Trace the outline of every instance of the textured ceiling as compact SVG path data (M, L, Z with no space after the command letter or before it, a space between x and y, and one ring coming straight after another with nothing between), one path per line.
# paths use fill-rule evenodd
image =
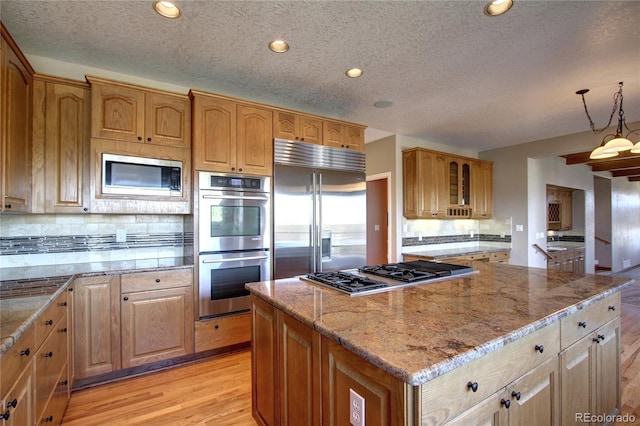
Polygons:
M152 10L152 0L132 1L0 0L0 18L25 53L224 94L364 124L383 132L367 132L367 140L387 133L400 134L479 151L588 130L588 122L577 89L591 88L586 100L597 127L603 127L608 120L618 82L624 81L626 121L640 121L640 1L518 1L506 15L490 18L482 14L483 1L179 1L184 16L177 20L162 18ZM287 54L274 54L267 49L268 41L281 36L292 45ZM364 75L356 80L345 77L344 71L354 66L364 68ZM394 102L391 108L379 109L372 105L381 99Z

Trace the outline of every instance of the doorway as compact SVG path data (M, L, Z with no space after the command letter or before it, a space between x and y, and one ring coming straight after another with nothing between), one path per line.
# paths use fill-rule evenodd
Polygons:
M388 263L389 232L388 229L389 225L388 220L389 214L388 210L389 204L389 177L376 178L375 176L366 182L367 226L367 265L374 265Z
M612 238L612 227L611 223L612 219L611 196L611 180L594 175L594 197L595 213L594 217L595 223L595 272L607 272L612 270L612 248L611 244Z

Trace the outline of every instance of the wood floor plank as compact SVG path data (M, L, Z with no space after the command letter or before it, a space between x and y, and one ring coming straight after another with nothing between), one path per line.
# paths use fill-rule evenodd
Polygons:
M78 391L73 393L63 420L63 426L184 426L188 425L209 426L256 426L251 414L251 369L250 350L245 350L142 376ZM636 424L640 424L640 284L622 292L622 312L621 316L622 330L621 350L622 366L622 405L621 413L635 416ZM636 281L640 282L640 270ZM615 423L621 426L629 423Z

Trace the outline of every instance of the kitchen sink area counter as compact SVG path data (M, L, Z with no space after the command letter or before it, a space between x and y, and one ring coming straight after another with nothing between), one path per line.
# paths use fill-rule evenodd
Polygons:
M366 360L376 372L371 377L387 377L390 384L388 388L393 420L415 425L413 418L421 418L420 423L430 424L431 412L441 410L431 398L439 393L446 394L449 389L435 390L440 384L451 382L438 380L445 375L468 374L468 380L486 365L494 365L486 384L478 393L465 385L453 392L461 392L460 401L472 395L474 404L490 395L482 392L493 385L499 386L504 376L504 386L540 366L527 359L539 353L544 365L551 363L556 375L561 343L561 331L570 326L568 320L594 309L603 309L608 321L619 320L619 291L635 282L629 278L589 275L575 275L567 272L483 262L471 262L477 274L359 297L353 297L295 278L247 284L254 304L254 327L264 327L265 317L276 323L274 335L283 334L277 354L285 358L285 366L280 366L280 379L286 381L286 363L294 322L308 330L321 348L311 356L315 367L322 365L322 398L333 393L323 387L339 382L324 379L339 362L338 352L350 357L349 370ZM254 333L255 350L260 351L262 336ZM440 419L451 419L462 412L461 407L457 413L449 412ZM395 407L397 395L404 395L404 405ZM422 413L411 413L413 405L422 407ZM564 341L562 349L574 342ZM331 403L342 404L341 397ZM557 377L549 383L559 383ZM258 418L264 413L258 408ZM313 343L304 347L314 348Z

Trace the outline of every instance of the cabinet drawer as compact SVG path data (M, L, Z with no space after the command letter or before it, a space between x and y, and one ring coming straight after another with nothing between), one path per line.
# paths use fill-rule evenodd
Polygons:
M34 358L36 353L35 336L35 327L32 326L27 329L18 340L0 358L0 396L5 394L14 383L23 370L28 366L30 361Z
M39 419L49 398L56 387L56 382L60 376L61 372L67 363L68 348L67 318L65 314L54 326L54 330L49 335L37 352L35 360L36 365L35 369L36 373L36 414Z
M36 338L36 345L38 348L54 328L54 326L67 311L68 299L68 292L66 291L59 295L56 299L35 322L36 326L35 328Z
M494 252L490 254L490 261L493 262L500 262L506 260L510 258L510 252L508 251L504 251L500 252Z
M488 253L479 253L475 254L467 255L461 258L468 260L484 261L489 260L490 256Z
M61 424L67 405L69 397L68 370L66 363L55 384L55 388L42 413L37 419L37 425L57 425Z
M196 352L200 352L208 350L220 348L236 344L247 342L251 341L251 317L250 313L246 313L200 321L196 321L195 326L195 348Z
M607 322L620 315L621 297L619 292L605 298L596 302L580 310L569 316L562 318L560 322L561 330L561 349L564 349L571 345L581 338L589 334Z
M472 407L526 373L551 358L556 357L559 351L559 323L557 322L545 327L480 358L470 362L421 386L419 398L422 412L421 424L441 424ZM477 385L476 392L471 389ZM542 352L536 348L542 347Z
M141 291L145 291L189 286L193 285L192 270L169 270L167 271L160 271L125 274L121 275L121 293L129 293Z

